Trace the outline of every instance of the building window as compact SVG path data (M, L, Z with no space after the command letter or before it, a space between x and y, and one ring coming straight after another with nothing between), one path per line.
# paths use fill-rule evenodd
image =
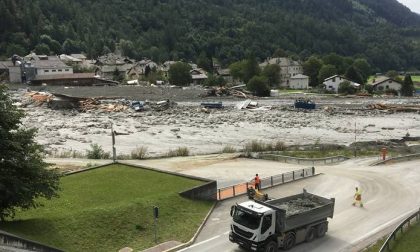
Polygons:
M62 69L59 69L58 72L62 72Z
M389 89L389 85L386 85L386 89Z
M65 69L66 72L70 71L68 70L70 69Z
M337 80L334 78L333 77L332 82L335 82Z
M52 72L56 72L56 70L52 70Z
M50 71L48 70L44 70L45 73L48 73Z

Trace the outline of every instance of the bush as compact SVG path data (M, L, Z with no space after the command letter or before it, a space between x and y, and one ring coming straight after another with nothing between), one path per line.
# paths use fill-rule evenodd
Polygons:
M244 151L247 152L255 152L274 151L281 151L285 150L286 147L284 143L280 141L278 141L274 143L265 143L261 141L253 140L253 141L246 143L244 147Z
M270 89L267 83L267 79L264 77L258 76L254 76L247 84L247 89L255 94L255 95L260 96L270 96Z
M147 154L147 147L143 146L139 147L136 148L136 149L131 152L131 159L145 159L145 158Z
M189 149L186 147L179 147L175 150L169 150L167 154L165 155L168 157L172 157L185 156L189 156Z
M235 153L236 151L236 150L233 146L227 145L229 146L225 146L222 150L222 153Z
M91 150L87 150L87 158L92 159L108 159L110 158L110 154L109 152L105 152L100 145L96 144L90 144Z
M355 94L357 90L356 89L349 81L345 81L341 83L340 84L338 89L338 93L341 94Z

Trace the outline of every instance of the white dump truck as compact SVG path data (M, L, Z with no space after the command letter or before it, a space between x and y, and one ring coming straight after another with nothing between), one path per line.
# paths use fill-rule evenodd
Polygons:
M254 251L274 252L281 248L287 250L291 248L296 244L303 242L310 242L316 238L324 236L328 229L328 223L327 218L333 218L335 199L333 198L329 199L312 194L303 189L303 193L278 199L274 199L263 202L258 200L246 202L232 206L231 211L232 220L229 238L231 242L236 243L244 249Z

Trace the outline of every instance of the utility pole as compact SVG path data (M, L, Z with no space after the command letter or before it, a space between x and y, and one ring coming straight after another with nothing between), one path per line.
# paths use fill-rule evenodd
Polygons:
M114 164L116 161L116 155L115 140L115 134L116 136L115 132L116 133L113 129L113 125L111 121L111 130L112 140L112 144L113 160Z
M355 120L354 127L354 157L358 156L357 155L357 148L356 144L357 138L357 133L356 122Z

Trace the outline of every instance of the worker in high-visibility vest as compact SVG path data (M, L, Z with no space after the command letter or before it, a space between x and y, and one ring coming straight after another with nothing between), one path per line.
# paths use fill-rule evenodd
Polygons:
M258 174L257 173L254 179L255 186L255 190L260 190L261 188L261 181Z
M361 208L362 206L363 208L362 198L361 189L360 191L358 187L354 188L356 189L354 196L354 201L352 205L355 206L356 206L357 202Z

